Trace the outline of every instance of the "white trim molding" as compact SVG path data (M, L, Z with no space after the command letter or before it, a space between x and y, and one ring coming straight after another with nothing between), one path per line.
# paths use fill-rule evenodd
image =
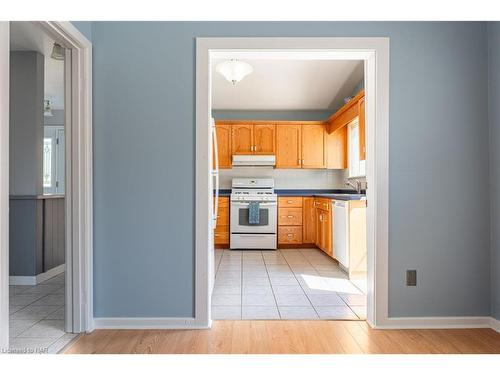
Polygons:
M500 321L494 318L495 317L490 317L490 320L489 325L491 329L495 330L495 331L500 333Z
M9 89L10 71L9 67L10 63L10 24L6 21L0 21L0 348L8 348L9 342L9 290L8 286L9 280L9 216L8 212L9 208Z
M64 272L66 268L64 263L60 265L55 267L43 273L41 273L35 276L9 276L9 285L37 285L43 282Z
M37 22L45 31L57 41L70 50L71 63L66 66L66 79L71 79L71 84L66 86L71 88L71 94L66 96L72 103L67 109L68 119L68 125L66 129L66 160L70 161L66 166L66 231L67 284L66 293L66 301L70 301L66 313L66 329L75 333L93 330L93 263L92 259L93 249L92 162L92 56L92 43L69 22L51 22Z
M367 180L368 184L367 197L368 204L367 216L368 276L367 320L372 327L383 326L388 317L388 255L389 189L389 39L380 37L354 38L331 38L327 37L311 38L263 38L196 38L196 137L195 250L195 319L200 325L211 326L210 287L214 276L210 253L212 249L210 238L212 234L210 217L212 206L212 187L210 178L211 160L210 124L211 112L211 61L216 58L269 59L297 59L364 60L365 70Z
M69 22L61 22L43 21L34 23L56 41L71 51L71 62L66 70L66 79L71 81L71 98L65 112L72 114L66 126L66 169L66 262L67 266L66 297L66 330L75 333L93 330L93 267L92 257L93 247L92 175L92 114L91 110L92 94L92 44ZM0 297L0 347L8 346L8 295L9 291L8 256L8 246L9 164L8 160L9 150L9 118L8 114L9 104L9 57L10 53L9 30L9 22L0 22Z
M170 318L150 317L132 318L117 317L113 318L94 318L94 325L96 329L188 329L207 328L204 326L198 326L194 318Z

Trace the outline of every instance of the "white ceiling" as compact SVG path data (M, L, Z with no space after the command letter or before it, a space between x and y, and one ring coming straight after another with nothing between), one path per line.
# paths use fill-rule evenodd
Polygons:
M50 57L54 41L40 29L36 26L29 22L11 22L10 45L12 51L36 51L45 56L45 81L44 83L45 99L50 100L53 109L64 109L64 61L55 60Z
M266 60L248 60L255 70L234 86L221 75L215 71L215 66L223 60L215 60L212 69L212 108L218 110L317 110L338 109L343 103L343 98L349 96L357 85L363 78L364 73L363 62L358 60Z

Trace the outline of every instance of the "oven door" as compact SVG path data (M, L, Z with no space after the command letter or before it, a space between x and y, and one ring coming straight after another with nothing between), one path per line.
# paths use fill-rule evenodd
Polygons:
M231 233L260 233L275 234L277 225L277 207L276 202L261 202L259 209L259 224L249 224L249 202L236 202L232 201L230 208L230 229Z

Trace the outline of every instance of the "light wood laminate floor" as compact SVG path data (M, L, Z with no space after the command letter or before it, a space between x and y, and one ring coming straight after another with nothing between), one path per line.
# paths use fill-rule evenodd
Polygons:
M274 354L359 353L500 353L500 334L490 329L409 330L373 330L363 321L275 321L215 321L212 329L202 330L97 330L90 334L83 335L64 352L69 354L86 353L161 353L184 354Z

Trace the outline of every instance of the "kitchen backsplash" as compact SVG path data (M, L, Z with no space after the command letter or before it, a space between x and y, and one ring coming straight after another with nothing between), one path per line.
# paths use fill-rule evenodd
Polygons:
M275 188L280 189L336 189L345 188L345 179L347 175L347 170L330 170L308 169L276 169L268 167L246 167L234 168L230 169L220 169L220 189L231 189L231 181L233 177L274 177L275 181Z

